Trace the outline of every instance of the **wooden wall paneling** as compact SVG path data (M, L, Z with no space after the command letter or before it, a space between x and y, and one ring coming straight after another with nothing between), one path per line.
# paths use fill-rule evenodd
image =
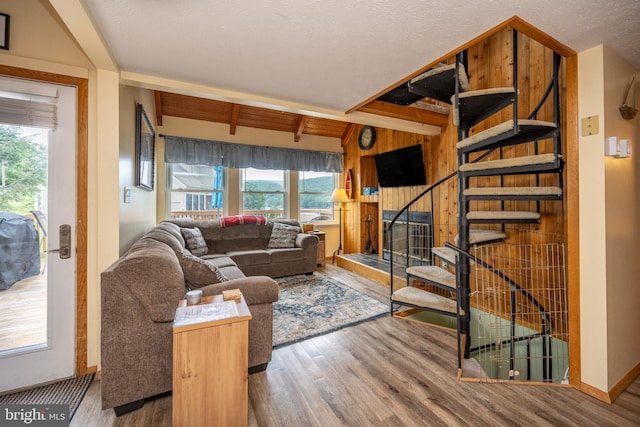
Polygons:
M537 97L531 94L530 85L532 84L535 73L531 69L531 39L522 33L518 33L518 76L519 94L518 98L519 102L519 118L527 118L537 103ZM521 144L515 147L514 155L519 156L525 156L530 154L530 144ZM524 174L514 185L518 185L527 186L534 185L535 178ZM529 208L529 202L519 202L515 204L520 209Z
M352 230L357 223L354 218L359 214L359 203L348 203L344 205L345 212L343 211L342 223L343 253L349 253L358 252L359 246L359 242L355 236L359 237L358 230ZM354 188L354 195L352 195L354 201L358 201L358 192L359 176L360 170L359 166L357 149L359 149L357 142L357 133L353 133L344 148L345 152L345 171L343 174L341 185L344 189L344 173L351 168L353 174L352 178L356 181L352 188Z

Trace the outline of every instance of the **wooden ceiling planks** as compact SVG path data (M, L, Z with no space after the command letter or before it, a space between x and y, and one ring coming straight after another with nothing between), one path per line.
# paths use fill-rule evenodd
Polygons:
M340 138L344 146L356 126L352 123L251 106L154 90L155 108L156 118L158 125L162 125L162 116L170 116L228 124L230 134L235 135L238 126L249 127L291 133L296 143L304 134L336 138ZM448 121L446 115L420 109L400 106L374 101L359 110L374 114L444 127Z
M230 134L235 134L238 126L241 126L293 133L296 143L304 134L338 138L343 139L352 123L303 115L264 108L225 102L159 91L155 91L154 96L156 107L156 120L161 126L163 115L229 124L230 128Z

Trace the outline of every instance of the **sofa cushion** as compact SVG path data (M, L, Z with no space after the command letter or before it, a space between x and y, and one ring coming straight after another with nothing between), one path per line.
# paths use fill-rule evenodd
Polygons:
M256 249L257 250L234 251L228 252L227 255L233 259L239 267L246 265L254 265L267 264L271 262L271 256L266 250Z
M271 235L268 246L268 248L294 248L297 236L301 231L299 227L277 222L273 224Z
M227 266L219 269L219 273L221 278L220 282L223 282L235 279L241 279L246 277L242 271L236 266Z
M270 223L267 225L256 225L246 224L229 227L219 228L221 231L221 239L215 243L215 253L226 253L234 251L241 251L255 249L266 249L271 231Z
M222 281L228 280L214 264L208 261L195 256L188 250L184 249L177 253L178 259L183 270L185 282L190 289L197 288L210 284L218 283Z
M193 255L198 256L206 255L208 252L208 248L206 243L199 228L196 227L192 228L182 228L181 232L185 240L185 246Z
M298 248L286 248L282 249L278 249L268 250L271 256L271 263L292 262L298 262L301 258L301 251L304 249Z
M229 257L225 255L215 254L209 254L199 258L201 258L206 260L210 263L214 265L219 269L225 267L234 266L238 265Z

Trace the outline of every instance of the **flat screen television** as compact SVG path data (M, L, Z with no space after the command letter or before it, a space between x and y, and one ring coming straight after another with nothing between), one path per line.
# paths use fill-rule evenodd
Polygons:
M412 146L378 154L374 156L378 177L379 187L395 187L421 185L426 185L426 175L424 165L421 144Z

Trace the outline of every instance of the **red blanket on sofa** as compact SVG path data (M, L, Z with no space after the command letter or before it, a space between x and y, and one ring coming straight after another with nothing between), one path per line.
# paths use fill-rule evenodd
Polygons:
M263 216L251 215L237 215L233 216L228 216L219 218L220 227L226 227L243 224L250 224L263 225L267 223L267 219Z

